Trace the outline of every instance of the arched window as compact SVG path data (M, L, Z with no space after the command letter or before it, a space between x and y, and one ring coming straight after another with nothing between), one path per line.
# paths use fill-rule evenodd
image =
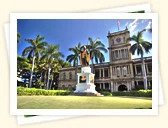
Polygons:
M126 76L127 72L127 68L124 66L122 70L123 70L123 76Z
M72 79L72 72L69 72L69 79Z
M117 67L117 77L121 76L120 75L120 67Z
M63 80L66 80L66 73L64 71L63 76Z

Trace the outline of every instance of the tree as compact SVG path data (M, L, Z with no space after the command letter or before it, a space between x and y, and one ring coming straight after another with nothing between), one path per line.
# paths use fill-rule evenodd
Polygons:
M70 51L73 53L69 55L68 55L66 59L66 61L71 62L69 63L73 63L73 66L76 67L75 74L77 74L78 69L78 65L80 58L79 56L81 47L81 43L77 43L79 44L73 48L69 48L69 52ZM76 78L77 80L77 77Z
M86 48L88 48L90 52L90 56L92 65L92 73L94 70L94 66L93 68L94 62L95 61L97 65L99 62L101 63L105 61L105 58L102 52L107 53L108 52L107 49L106 49L104 44L99 40L98 39L94 40L90 37L88 39L90 44L86 46L88 47Z
M47 44L48 43L44 42L44 37L43 37L39 35L34 39L26 39L25 41L31 45L27 47L23 50L22 55L23 56L28 56L26 57L32 61L32 64L30 76L29 88L33 87L32 86L32 82L34 69L35 63L35 59L40 57L40 52L45 49L45 47Z
M20 39L21 38L20 33L17 33L17 43L19 43Z
M61 59L59 59L59 62L62 68L66 68L71 67L71 63L67 61L65 61Z
M17 74L18 82L20 82L22 82L19 80L22 80L23 83L23 80L25 85L26 83L26 81L30 78L30 74L31 64L29 60L28 59L21 56L17 56ZM23 84L20 84L18 83L18 87L19 86Z
M45 66L47 69L47 82L46 89L50 89L50 87L51 87L49 83L50 83L50 79L53 80L52 78L54 77L50 74L53 72L55 72L59 73L58 72L61 67L60 63L59 62L60 58L64 56L63 55L60 51L59 53L59 46L57 45L47 45L46 49L42 52L42 54L41 61L44 62Z
M145 66L144 57L144 53L149 53L152 48L152 43L149 42L144 40L142 37L144 32L147 30L145 29L143 29L143 30L137 33L137 35L133 35L132 37L128 38L127 42L128 41L132 41L135 42L130 48L130 52L134 55L136 53L141 56L142 66L141 64L143 78L144 84L144 89L147 89L147 79Z

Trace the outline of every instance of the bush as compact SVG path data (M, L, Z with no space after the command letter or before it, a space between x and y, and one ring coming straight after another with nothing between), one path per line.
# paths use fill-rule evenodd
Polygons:
M17 90L17 95L20 96L25 96L40 95L49 96L64 95L70 95L71 93L71 91L67 90L46 90L42 89L30 88L18 87Z
M101 94L105 96L112 96L112 93L107 91L100 91Z
M152 90L140 90L136 91L132 91L120 92L112 92L112 95L115 96L130 96L143 97L152 97Z

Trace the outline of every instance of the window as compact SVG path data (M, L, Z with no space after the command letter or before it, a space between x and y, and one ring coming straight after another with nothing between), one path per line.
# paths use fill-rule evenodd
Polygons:
M124 53L124 49L123 50L122 48L121 53L123 60L125 57Z
M129 56L128 49L125 49L126 54L125 52L126 55L126 58L130 57Z
M69 72L69 79L72 79L72 72Z
M100 84L99 83L95 83L96 87L96 90L99 91L100 91Z
M99 78L100 77L99 74L99 69L96 69L95 72L95 78Z
M130 71L130 65L127 65L127 74L131 74Z
M63 76L63 80L66 80L66 75L64 71Z
M118 51L116 49L115 53L115 57L117 60L118 56Z
M123 76L125 77L127 73L127 69L124 65L123 70Z
M105 83L105 89L108 90L109 90L109 83Z
M120 75L120 67L117 67L117 77L121 76Z
M101 69L101 77L103 77L103 69Z
M112 67L112 74L115 75L116 74L115 71L115 67Z
M123 43L127 42L125 41L125 37L123 37Z
M115 59L115 53L116 52L112 51L112 57L114 61Z
M142 74L142 72L141 65L136 65L137 74Z
M108 68L104 69L104 74L107 79L108 75L108 69L106 69Z
M114 39L112 39L112 45L114 45Z
M148 67L148 72L151 73L152 73L152 64L151 63L147 65Z

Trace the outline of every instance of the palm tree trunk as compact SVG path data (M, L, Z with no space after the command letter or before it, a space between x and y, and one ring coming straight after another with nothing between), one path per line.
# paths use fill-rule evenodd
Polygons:
M91 59L91 64L92 62L91 67L91 72L94 73L94 68L93 59Z
M51 88L53 81L53 76L52 76L49 89L51 90Z
M78 67L77 65L75 71L76 78L75 78L77 82L77 75L78 71Z
M141 65L143 77L144 85L144 89L147 90L148 89L147 84L147 78L146 73L145 64L144 60L143 55L141 55L142 65Z
M29 88L33 87L32 86L33 73L34 69L35 56L33 56L32 67L30 77Z
M75 73L76 77L75 75L76 79L75 77L76 80L76 84L77 84L78 76L77 77L78 69L78 62L77 60L76 70L75 68Z
M47 84L47 91L49 89L49 85L50 73L51 69L49 65L48 71L48 75Z
M47 85L47 71L45 71L44 78L44 84L46 90L47 88L46 83Z

